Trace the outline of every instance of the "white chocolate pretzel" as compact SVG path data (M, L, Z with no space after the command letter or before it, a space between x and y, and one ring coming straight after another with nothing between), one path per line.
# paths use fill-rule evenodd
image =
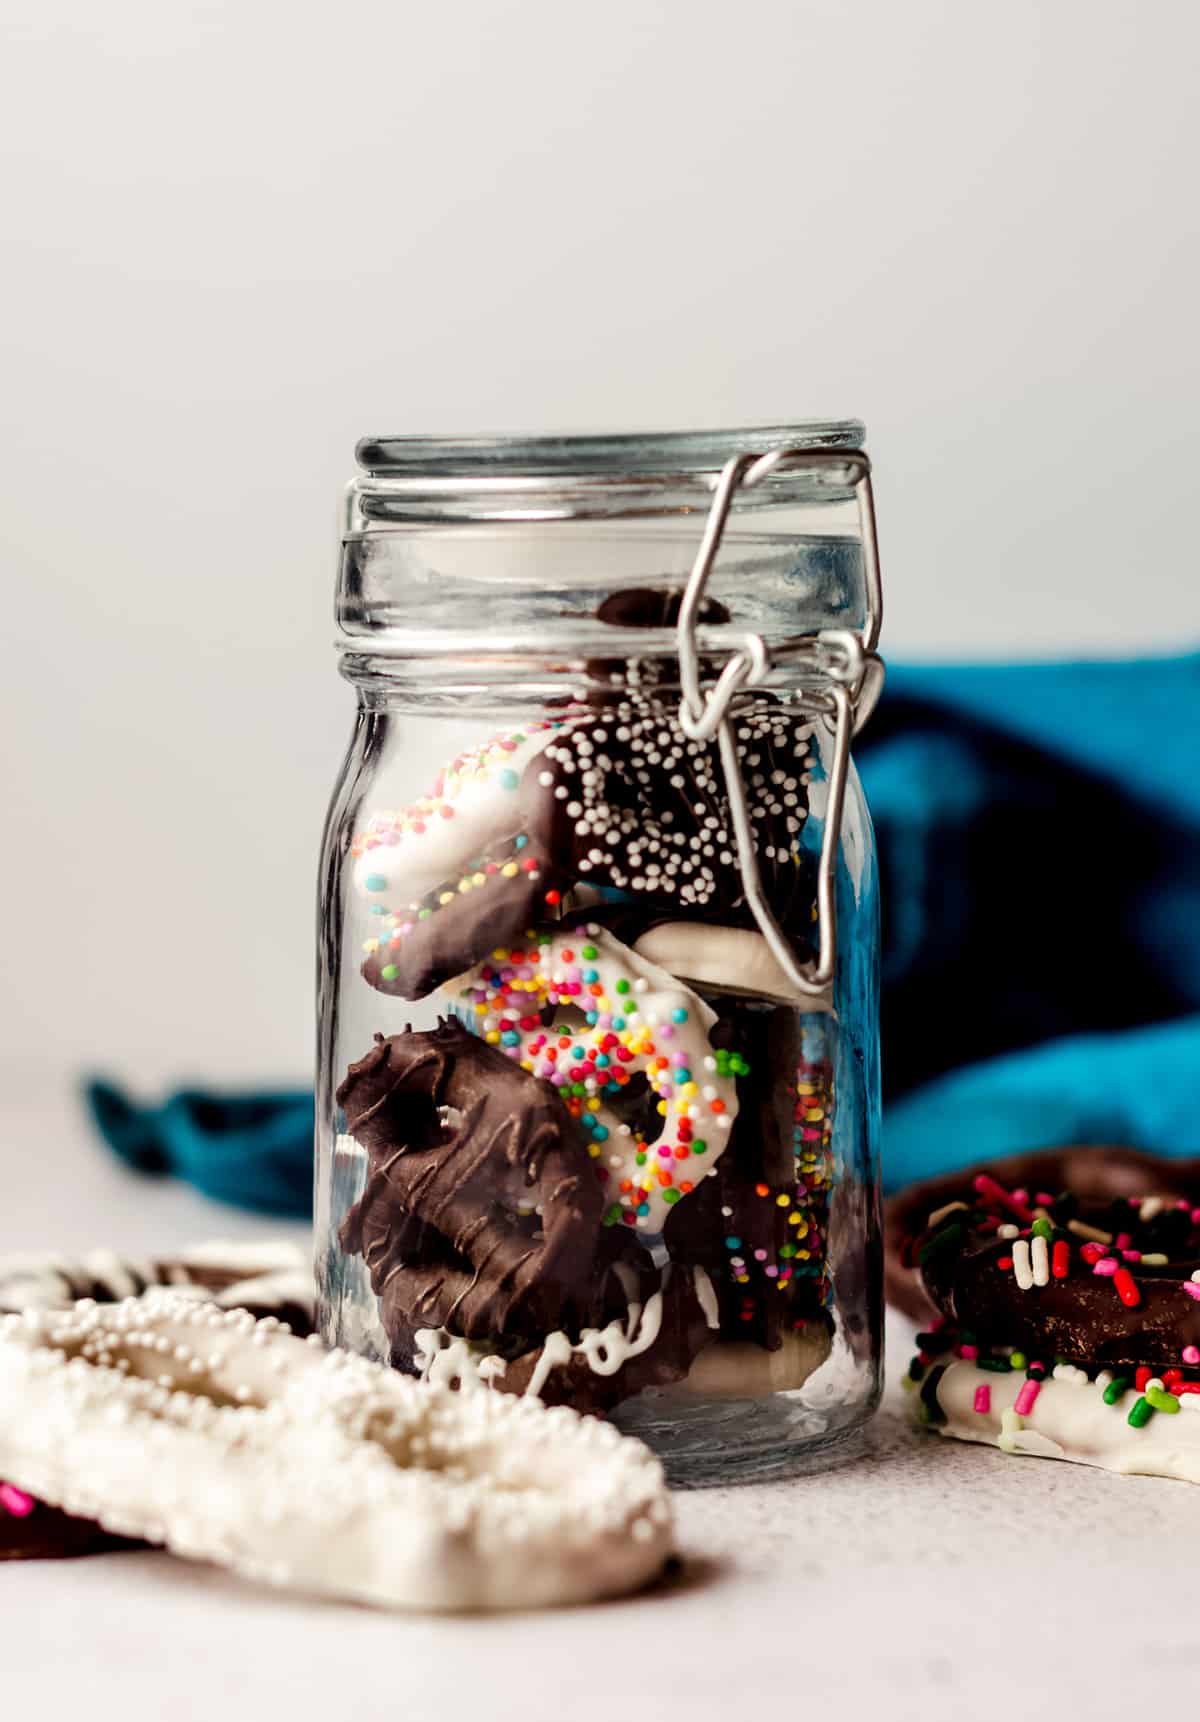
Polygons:
M536 723L514 734L488 741L457 758L440 773L432 791L404 809L376 811L352 844L354 885L374 911L393 916L415 908L428 894L446 885L453 891L473 862L492 846L520 835L524 813L519 790L526 767L550 745L562 724Z
M946 1419L937 1429L944 1436L996 1446L1011 1454L1058 1458L1126 1474L1155 1475L1200 1483L1200 1395L1180 1395L1174 1415L1156 1414L1142 1427L1130 1427L1129 1414L1140 1394L1131 1388L1114 1404L1105 1403L1106 1377L1091 1382L1083 1370L1060 1364L1033 1395L1022 1371L1005 1374L981 1370L972 1361L951 1362L936 1383L937 1402Z
M522 1608L579 1602L635 1589L659 1571L671 1547L671 1512L660 1465L645 1448L598 1421L497 1394L459 1394L414 1382L385 1367L288 1336L276 1321L200 1305L163 1290L136 1299L0 1317L0 1476L40 1499L191 1558L211 1560L272 1584L381 1606L443 1611Z
M632 949L640 956L694 985L755 995L801 1004L807 1012L829 1012L832 1007L832 989L821 995L802 994L787 977L761 934L747 929L690 921L659 922L637 938Z
M726 1145L738 1108L736 1081L724 1055L714 1051L708 1035L717 1017L691 990L594 923L535 932L517 949L501 949L451 985L457 1014L468 1027L558 1089L560 1097L585 1128L607 1200L606 1221L633 1225L648 1233L660 1232L672 1205L712 1168ZM644 1072L663 1123L653 1137L621 1116L616 1106L626 1079ZM548 1026L540 1018L547 1008L554 1013Z

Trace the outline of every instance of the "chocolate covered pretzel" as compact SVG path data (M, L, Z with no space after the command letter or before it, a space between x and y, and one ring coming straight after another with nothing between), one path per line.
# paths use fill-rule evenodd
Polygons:
M468 1339L544 1332L557 1325L564 1308L588 1295L602 1208L601 1195L580 1130L551 1088L449 1019L434 1030L379 1037L372 1051L352 1067L337 1093L350 1131L368 1153L367 1186L341 1226L342 1247L364 1258L392 1344L405 1348L414 1327L447 1328Z

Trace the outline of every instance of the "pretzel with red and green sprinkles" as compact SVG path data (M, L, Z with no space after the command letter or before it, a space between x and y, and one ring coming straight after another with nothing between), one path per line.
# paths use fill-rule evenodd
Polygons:
M1131 1378L1143 1369L1157 1380L1186 1353L1200 1354L1200 1202L1147 1187L1135 1193L1081 1196L1076 1190L1048 1188L1037 1181L1016 1185L980 1170L926 1216L924 1227L910 1238L909 1251L927 1293L944 1318L983 1347L1000 1343L1035 1358L1056 1358L1092 1370L1107 1369Z

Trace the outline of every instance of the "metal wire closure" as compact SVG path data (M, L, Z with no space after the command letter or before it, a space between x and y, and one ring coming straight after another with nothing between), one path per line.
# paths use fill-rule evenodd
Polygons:
M680 608L677 633L682 692L679 720L684 733L694 740L717 739L746 900L768 946L792 986L810 997L826 993L835 973L837 954L835 884L851 738L870 715L882 686L883 666L875 651L883 614L870 464L862 450L782 448L761 456L735 455L722 469ZM857 499L863 551L866 610L862 633L839 629L794 638L771 650L759 634L747 634L706 697L701 686L696 622L735 493L755 486L777 471L845 469ZM761 683L780 660L809 659L829 684L816 708L833 726L833 751L827 778L827 803L817 877L818 954L814 963L799 964L763 893L758 869L757 850L729 710L740 690Z

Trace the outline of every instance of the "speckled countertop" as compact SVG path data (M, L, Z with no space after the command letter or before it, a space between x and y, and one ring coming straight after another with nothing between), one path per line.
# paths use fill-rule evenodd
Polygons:
M677 1496L682 1572L647 1597L562 1613L470 1620L408 1619L278 1597L206 1568L145 1552L62 1563L0 1563L0 1716L159 1722L324 1722L476 1722L608 1722L628 1717L666 1722L809 1715L853 1719L1094 1722L1188 1705L1200 1659L1193 1565L1200 1542L1200 1491L1180 1483L1131 1478L955 1445L909 1427L894 1383L859 1458L835 1470L790 1482ZM295 1231L215 1207L176 1185L144 1183L109 1163L65 1103L59 1111L3 1113L6 1179L0 1249L108 1245L133 1251L213 1237ZM891 1330L893 1379L907 1360L907 1330Z

